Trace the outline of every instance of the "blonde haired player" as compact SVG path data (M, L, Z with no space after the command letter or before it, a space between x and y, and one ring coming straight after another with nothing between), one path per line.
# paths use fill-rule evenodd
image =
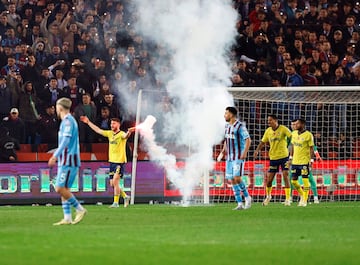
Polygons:
M292 180L291 182L300 195L300 201L298 206L306 207L309 192L310 184L308 177L311 169L312 164L314 161L314 142L312 133L306 130L305 127L306 121L303 119L297 119L294 125L295 132L293 130L292 135L290 149L290 155L289 159L291 163L291 168ZM302 189L298 181L299 176L301 176L304 184L304 189Z
M57 163L58 167L55 188L56 192L61 195L62 207L64 215L64 218L58 222L57 222L52 225L66 225L79 223L83 218L87 212L87 211L79 202L70 190L76 178L81 164L80 157L80 153L78 129L77 123L73 116L71 115L70 110L72 103L70 99L66 98L59 98L56 103L56 111L58 116L61 120L58 136L58 147L47 163L51 168ZM73 206L76 210L76 215L74 221L72 221L71 206Z
M108 138L109 142L109 155L110 169L109 174L110 180L110 184L114 189L114 198L113 203L110 208L119 208L119 197L121 196L124 200L124 207L128 206L130 200L130 196L127 196L125 192L121 190L119 184L122 177L124 173L124 166L127 161L126 150L126 140L130 137L131 133L135 131L135 127L129 128L127 132L121 131L120 128L120 120L117 118L112 118L110 126L111 126L111 130L105 130L101 129L90 121L87 116L81 116L80 119L84 123L89 125L89 127L97 133L103 136Z
M267 177L266 186L266 196L262 204L265 206L267 206L271 200L272 182L274 178L276 173L279 172L280 167L281 167L284 180L285 184L285 201L284 206L291 206L290 195L290 184L288 170L289 172L289 160L288 141L291 137L291 131L285 126L279 124L278 119L275 115L268 115L268 124L269 128L265 131L261 141L257 147L254 153L254 159L258 156L260 150L264 147L266 143L270 144L269 156L270 158L270 164Z

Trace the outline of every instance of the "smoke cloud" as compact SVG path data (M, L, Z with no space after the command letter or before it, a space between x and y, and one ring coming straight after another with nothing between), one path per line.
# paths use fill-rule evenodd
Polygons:
M171 182L181 190L186 202L190 197L193 187L199 183L204 172L213 169L212 148L223 139L224 123L223 115L226 106L233 104L232 97L226 90L226 86L230 85L231 65L228 57L231 46L236 35L235 27L237 14L231 5L231 0L213 0L209 1L193 0L154 0L150 1L134 0L138 20L135 26L135 30L153 42L161 45L171 57L169 64L160 60L155 62L158 78L167 80L166 87L168 96L172 99L176 99L171 108L157 123L161 122L160 126L167 137L178 146L185 145L190 146L191 151L185 162L186 166L180 172L176 167L176 161L175 156L167 153L166 149L160 146L162 142L156 143L156 138L151 129L153 123L148 124L146 134L142 128L144 140L149 152L151 160L157 161L160 165L164 167ZM171 72L170 79L168 72L162 77L162 69L165 65L169 66ZM152 114L158 118L156 113L147 113Z

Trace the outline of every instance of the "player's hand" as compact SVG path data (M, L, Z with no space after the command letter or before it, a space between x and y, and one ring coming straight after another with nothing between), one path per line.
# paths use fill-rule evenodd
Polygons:
M55 166L56 162L56 157L52 156L52 158L51 156L48 162L48 166L51 167Z
M241 160L245 160L247 158L247 154L241 154L240 159Z
M259 151L255 151L253 155L254 158L257 158L259 154Z
M129 129L128 127L128 132L132 133L135 132L136 128L137 127L130 127Z
M81 121L86 124L90 123L89 122L89 120L87 116L80 116L80 121Z
M220 162L222 159L224 155L223 151L222 153L221 151L217 158L217 162Z

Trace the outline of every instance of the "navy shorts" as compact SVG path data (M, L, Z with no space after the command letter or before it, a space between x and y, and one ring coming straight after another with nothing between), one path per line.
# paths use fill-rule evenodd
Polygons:
M298 176L302 176L302 178L308 178L309 172L310 169L308 164L306 165L292 165L291 168L292 179L296 180L300 177Z
M284 158L276 160L270 160L270 164L268 172L273 173L279 172L280 167L283 170L281 171L289 170L289 160L287 156L286 158Z
M124 168L125 164L123 163L110 163L110 167L109 174L110 179L114 179L113 178L116 173L120 174L120 177L121 179L124 173Z

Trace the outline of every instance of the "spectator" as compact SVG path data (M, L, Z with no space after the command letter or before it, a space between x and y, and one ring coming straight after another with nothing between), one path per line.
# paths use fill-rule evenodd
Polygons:
M18 46L21 42L21 39L17 38L19 37L16 37L14 28L7 28L6 35L7 36L3 39L2 40L1 44L3 47L6 46L12 48L12 50L14 50L17 44Z
M318 81L316 77L315 78L316 67L314 65L310 65L308 68L308 72L304 77L303 75L304 85L309 86L316 86L318 85Z
M8 22L11 26L12 28L16 28L17 25L21 22L21 18L19 14L16 11L16 6L15 2L11 2L8 6L8 15L7 13Z
M1 68L1 75L5 76L10 75L8 76L13 76L20 72L20 68L16 65L16 62L15 57L11 56L9 56L7 60L7 65Z
M36 59L34 55L30 55L26 58L28 58L26 66L20 70L20 74L21 74L23 80L28 81L35 83L40 79L40 69L38 65L37 63L36 65Z
M244 81L240 76L239 74L233 74L232 78L231 79L232 83L232 87L241 87L245 86Z
M10 29L11 27L11 26L8 22L8 20L6 12L2 12L4 13L1 13L0 18L0 31L1 39L5 39L7 36L6 37L6 33L9 27Z
M91 96L89 93L85 93L82 97L82 103L78 104L74 110L74 116L78 122L79 126L79 135L80 143L92 143L94 140L94 135L91 129L85 124L81 122L80 121L80 116L86 116L88 117L90 121L95 122L97 117L97 113L96 106L92 103L91 102Z
M48 40L48 44L51 51L54 45L55 46L60 46L60 48L62 44L62 40L59 29L59 25L55 23L48 26L50 27L48 29L47 25L50 14L48 13L47 13L42 21L40 25L40 30L44 37L46 37Z
M345 54L346 48L346 43L344 39L343 40L343 35L342 31L338 29L334 31L333 38L331 45L332 52L337 54L340 57L338 58L343 58Z
M41 101L36 95L35 91L31 82L27 81L23 86L23 88L19 96L18 105L20 116L22 120L23 120L25 124L26 138L26 143L35 144L37 140L37 131L38 121L40 118L39 114L41 111L40 107L41 105Z
M7 85L6 78L5 76L0 76L0 121L3 120L4 117L8 116L8 113L9 109L15 105L16 100L16 96Z
M100 109L104 106L108 107L110 112L110 117L113 118L118 118L121 120L122 117L121 116L120 109L115 99L114 95L110 93L110 90L103 95L104 100L99 103L101 104L97 105L98 110L99 109ZM98 117L100 114L101 113L98 113Z
M285 69L287 75L286 86L302 86L304 83L302 77L297 73L295 69L295 65L293 64L289 64L291 65L287 65Z
M9 131L9 136L13 137L13 138L17 139L20 144L25 143L26 143L25 138L25 125L23 121L19 116L19 112L17 108L12 108L10 111L9 116L4 118L2 121L1 125L2 127L6 127Z
M1 163L8 162L12 162L17 161L17 159L16 150L20 150L20 145L18 141L14 138L12 138L9 134L9 130L5 127L0 127L0 161Z
M316 78L317 77L319 85L331 85L332 75L330 71L330 63L326 61L323 61L321 65L321 69L315 73Z
M59 124L59 121L55 113L55 106L52 104L48 104L45 109L45 111L41 116L40 120L39 121L38 132L41 138L41 143L47 143L48 145L48 149L50 150L55 148L57 144L57 140Z
M38 95L42 102L46 105L48 104L55 105L57 100L63 97L66 97L66 95L63 90L59 89L57 85L57 79L54 77L52 77L49 83L45 85L45 86L41 93L38 94Z
M71 76L68 80L68 85L63 88L63 90L66 95L66 97L70 98L72 102L71 111L72 112L73 112L76 106L80 103L82 99L82 95L85 93L84 89L83 89L77 85L77 80L76 76Z
M55 72L55 77L57 80L58 88L62 90L64 89L64 87L68 86L68 84L66 80L64 78L64 73L62 69L56 69Z
M100 117L98 117L95 123L100 129L105 130L109 130L111 129L110 124L111 122L110 111L109 107L105 106L102 106L101 109L101 113ZM106 143L108 142L108 138L98 134L96 134L96 142L102 143Z

